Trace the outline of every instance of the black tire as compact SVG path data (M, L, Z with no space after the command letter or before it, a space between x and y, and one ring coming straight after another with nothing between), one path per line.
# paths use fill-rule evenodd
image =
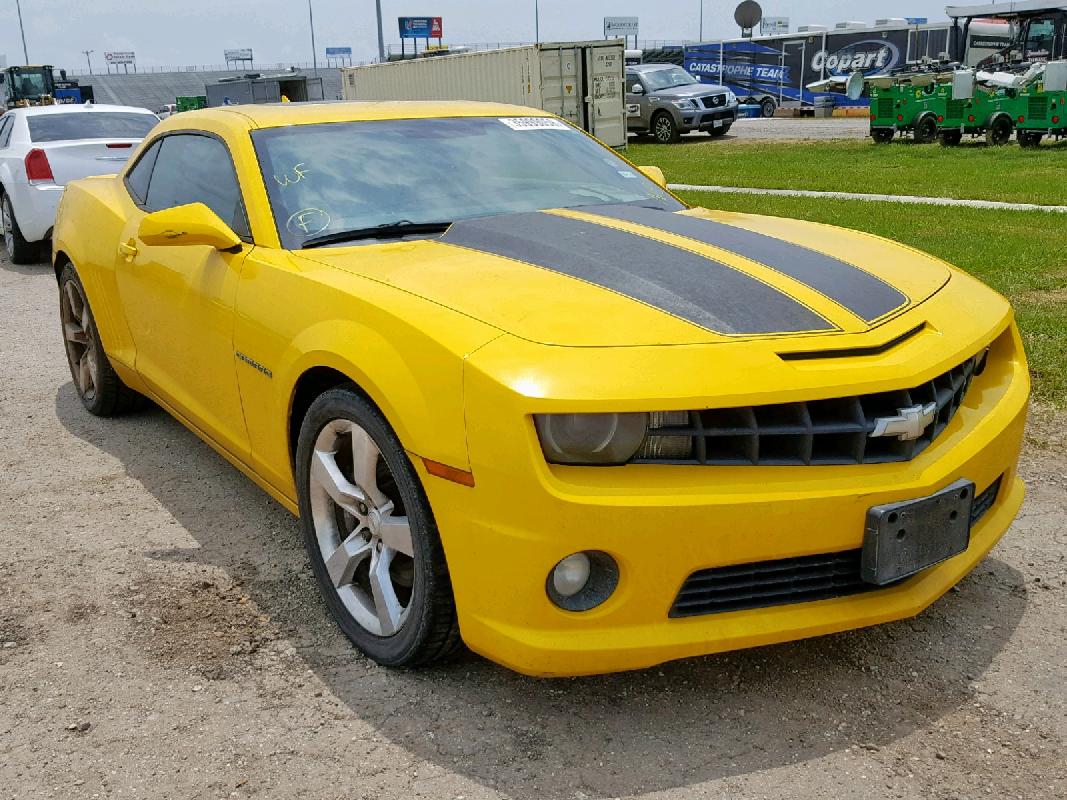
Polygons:
M68 262L61 271L59 284L61 329L74 387L83 405L91 414L101 417L112 417L140 409L146 405L146 398L125 385L113 368L103 348L92 311L80 279L73 265ZM86 382L83 374L87 368L91 377L91 385Z
M1017 136L1018 142L1021 147L1029 149L1039 147L1043 138L1043 133L1032 131L1018 131Z
M665 144L676 143L680 137L680 133L678 127L670 113L665 111L660 111L652 117L651 124L651 130L654 138L658 143Z
M38 263L41 259L41 243L27 241L23 235L14 214L10 199L5 193L0 192L0 224L3 228L4 249L12 263L20 265ZM9 222L11 231L6 230Z
M990 126L986 129L986 141L989 146L1002 146L1008 143L1011 138L1014 126L1010 118L1004 115L995 118Z
M764 118L769 118L773 117L778 105L772 98L765 98L760 102L761 110L761 116Z
M958 146L962 141L963 135L962 131L942 131L939 135L940 144L945 147L951 147Z
M327 606L340 629L358 649L380 665L397 667L422 665L444 659L459 649L461 642L450 576L436 524L422 485L399 440L379 410L358 393L354 384L328 390L313 402L301 424L296 455L296 476L302 531L312 569ZM398 508L402 508L410 529L413 551L409 562L412 569L410 595L405 617L398 630L390 635L378 635L365 628L346 607L327 569L313 516L311 467L316 441L326 428L338 421L354 423L365 431L378 449L377 468L381 490Z
M731 124L725 124L719 128L713 128L708 131L709 135L716 138L724 136L728 133L731 127Z
M913 134L913 138L916 143L923 144L929 144L934 142L937 137L937 126L936 117L931 114L929 114L919 119L914 128Z
M895 131L891 129L883 128L871 130L871 135L875 143L880 144L888 144L892 142L895 136Z

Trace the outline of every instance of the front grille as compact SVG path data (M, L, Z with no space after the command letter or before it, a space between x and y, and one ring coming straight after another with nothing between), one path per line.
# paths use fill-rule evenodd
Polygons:
M947 427L959 408L974 374L983 370L985 355L972 357L951 370L913 388L855 396L802 402L703 410L653 413L645 442L634 458L634 463L663 463L720 466L779 466L872 464L908 461L920 453ZM898 416L901 409L935 403L936 416L919 438L903 442L895 436L870 437L879 418Z
M680 590L669 613L671 618L702 615L837 598L883 588L863 581L860 576L861 549L699 570L688 577ZM995 505L1002 479L1002 475L976 497L972 505L971 524L975 524Z
M946 113L946 118L952 120L962 119L963 118L966 105L966 101L962 100L950 100L947 102Z
M726 102L726 95L724 94L701 98L705 108L714 108L724 106Z
M1028 102L1028 118L1032 120L1037 120L1042 121L1047 120L1048 100L1042 96L1031 96Z
M885 98L879 98L877 104L877 116L881 118L890 117L894 115L894 101L890 96Z

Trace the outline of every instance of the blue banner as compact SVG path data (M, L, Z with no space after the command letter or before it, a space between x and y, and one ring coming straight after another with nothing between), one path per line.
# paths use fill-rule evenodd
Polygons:
M326 47L325 51L327 58L350 58L352 55L352 47Z
M443 34L442 17L398 17L400 38L424 39L433 38L441 38Z

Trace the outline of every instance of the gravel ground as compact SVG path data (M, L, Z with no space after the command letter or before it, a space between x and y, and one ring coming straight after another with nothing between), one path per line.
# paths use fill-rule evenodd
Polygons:
M861 140L869 136L869 120L864 117L855 118L833 117L824 119L804 118L743 118L736 121L729 134L722 137L721 141L740 140L819 140L848 139ZM707 133L693 133L686 136L701 138L709 138Z
M71 386L58 334L54 281L47 266L15 267L0 261L0 737L0 797L291 798L720 798L1050 798L1067 796L1065 769L1067 469L1060 418L1041 414L1024 464L1031 495L1011 533L970 577L917 619L815 640L681 662L637 673L562 681L527 680L469 654L439 668L413 672L383 670L353 651L328 619L309 575L293 519L177 423L156 409L120 420L99 420L84 413Z

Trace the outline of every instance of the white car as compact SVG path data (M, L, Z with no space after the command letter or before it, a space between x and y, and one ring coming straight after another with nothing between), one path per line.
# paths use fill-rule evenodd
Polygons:
M122 106L85 104L14 108L0 117L0 211L6 255L15 264L33 263L41 258L41 244L50 238L61 195L67 182L87 176L116 173L159 119L148 109Z

